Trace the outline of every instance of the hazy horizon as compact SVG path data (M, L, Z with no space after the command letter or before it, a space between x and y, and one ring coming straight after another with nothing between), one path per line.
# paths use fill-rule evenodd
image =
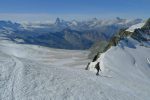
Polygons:
M22 13L16 14L9 13L7 14L5 13L1 14L0 12L0 20L3 20L15 22L53 22L51 23L55 22L56 18L59 18L63 20L69 21L73 20L82 21L90 20L94 18L101 19L101 20L108 19L108 20L110 19L114 19L118 17L124 19L142 19L144 20L150 18L148 17L135 17L119 16L115 16L115 15L110 17L109 15L105 16L96 15L98 16L91 15L87 16L89 15L67 15L69 14L64 15L60 15L56 14L57 15L45 14L20 14Z

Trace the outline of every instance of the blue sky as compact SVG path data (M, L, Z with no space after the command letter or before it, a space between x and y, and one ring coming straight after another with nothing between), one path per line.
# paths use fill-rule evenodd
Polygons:
M41 20L52 20L56 18L56 17L60 17L66 19L86 19L94 17L101 18L112 18L116 17L131 18L146 18L150 17L150 0L0 0L0 19L17 20Z

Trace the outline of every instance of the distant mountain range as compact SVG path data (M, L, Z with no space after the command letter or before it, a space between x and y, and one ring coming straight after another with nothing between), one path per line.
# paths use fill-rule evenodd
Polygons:
M141 23L144 20L140 19L136 19L132 20L122 19L118 17L116 19L106 20L100 20L96 18L86 21L79 21L75 20L69 21L62 20L59 18L56 19L55 23L28 23L24 24L20 23L14 23L10 21L0 21L0 35L4 37L5 39L9 39L17 43L29 44L33 44L50 47L56 48L67 49L89 49L92 45L98 41L109 41L113 35L121 29L123 28L127 28L135 24Z

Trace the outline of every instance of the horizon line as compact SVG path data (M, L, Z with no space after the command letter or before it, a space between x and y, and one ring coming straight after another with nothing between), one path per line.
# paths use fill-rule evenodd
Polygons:
M148 17L143 17L129 16L120 14L120 17L119 14L109 14L111 13L107 14L57 14L41 13L0 13L0 20L5 20L17 22L23 22L21 21L31 22L42 21L40 22L45 21L50 21L52 22L56 20L56 18L60 18L61 19L70 21L71 20L75 20L84 21L89 20L94 18L101 19L114 19L118 17L122 19L142 19L144 20L150 18L147 16Z

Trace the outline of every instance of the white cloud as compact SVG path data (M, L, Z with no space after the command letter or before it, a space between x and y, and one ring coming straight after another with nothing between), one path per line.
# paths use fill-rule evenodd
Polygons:
M0 20L9 20L17 22L28 21L48 21L46 20L52 21L53 19L50 15L46 14L24 14L20 13L22 14L14 13L1 13L0 16Z

